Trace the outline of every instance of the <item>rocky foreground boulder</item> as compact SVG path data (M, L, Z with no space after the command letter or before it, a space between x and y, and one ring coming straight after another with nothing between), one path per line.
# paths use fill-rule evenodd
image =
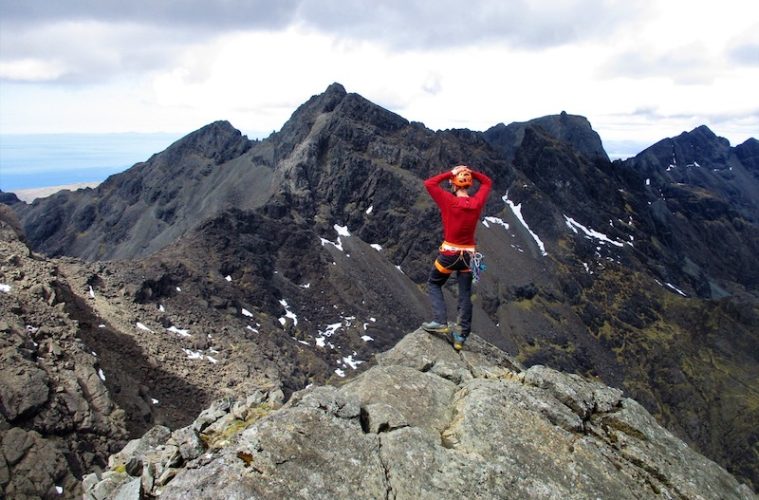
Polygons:
M623 396L623 392L592 380L536 365L526 369L502 351L474 336L461 354L453 351L444 339L416 330L387 352L376 355L374 366L341 386L312 386L294 394L283 406L281 392L251 394L246 400L220 400L202 413L190 426L174 431L159 426L109 459L109 470L87 476L84 481L85 498L287 498L715 498L756 498L753 492L717 464L699 454L662 427L639 403Z

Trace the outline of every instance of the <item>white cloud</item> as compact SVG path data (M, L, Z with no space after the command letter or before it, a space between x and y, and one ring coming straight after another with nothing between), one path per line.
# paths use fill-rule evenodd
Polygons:
M73 85L91 85L109 82L126 77L142 76L147 72L164 68L183 50L193 50L193 43L197 40L188 33L169 26L162 27L121 22L107 22L92 20L78 20L44 24L15 26L4 23L0 32L0 68L13 67L28 61L35 61L36 65L55 69L46 73L44 81ZM4 79L25 81L22 74L20 79L4 71L0 75Z
M0 62L0 79L25 82L31 82L55 80L61 77L66 72L62 65L53 61L49 61L31 58L25 58L4 62Z
M475 0L464 2L453 0L442 0L434 3L422 0L399 0L342 2L338 0L302 3L298 10L298 20L306 26L341 37L374 41L396 50L423 49L437 50L470 45L497 44L518 47L544 48L585 40L605 37L623 24L628 25L642 18L651 2L631 2L616 0L513 0L509 1Z
M463 128L483 130L500 122L522 121L562 111L587 116L604 141L653 141L706 124L735 143L757 134L757 108L748 99L759 84L759 63L754 49L759 45L759 4L734 0L712 3L679 0L630 2L604 0L435 2L418 1L342 2L268 1L184 2L83 2L49 2L45 8L31 8L32 3L0 0L4 16L0 30L1 132L150 131L189 132L212 121L224 118L249 135L262 136L281 127L297 106L335 81L408 119L423 122L432 129Z
M300 2L296 0L227 0L219 1L197 0L166 0L159 2L151 0L133 0L129 2L123 2L119 0L100 0L96 2L85 0L69 0L64 3L54 0L39 0L32 2L21 2L14 0L1 0L0 9L6 22L22 25L29 25L73 21L128 22L138 24L149 24L157 26L179 26L201 33L211 31L215 32L238 28L275 28L291 22L296 8Z

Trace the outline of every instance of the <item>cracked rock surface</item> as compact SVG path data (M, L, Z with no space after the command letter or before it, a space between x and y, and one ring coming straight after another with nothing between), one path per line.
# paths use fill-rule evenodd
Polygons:
M391 350L377 355L373 367L341 387L313 386L295 394L280 408L281 395L259 394L244 401L217 402L187 428L169 435L158 430L151 435L164 435L157 447L134 441L111 464L127 464L124 472L112 471L85 479L86 496L97 499L107 486L111 492L130 488L142 495L166 498L438 498L755 498L752 492L721 467L699 454L656 423L641 405L602 383L537 365L525 370L508 355L473 335L463 352L455 353L445 340L419 330L409 334ZM140 472L131 474L129 464L141 459ZM191 455L179 451L189 448L195 450Z
M127 437L124 411L115 405L109 394L100 358L81 340L79 323L66 313L64 300L68 287L57 263L34 254L25 243L12 214L0 204L0 498L18 499L35 498L76 498L80 496L79 480L86 471L105 465L105 458L123 445Z

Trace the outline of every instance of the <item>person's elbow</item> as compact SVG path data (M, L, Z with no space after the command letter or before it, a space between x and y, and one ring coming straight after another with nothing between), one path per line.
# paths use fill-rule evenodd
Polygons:
M482 172L478 172L476 177L477 179L481 184L489 186L492 185L492 179L488 176Z

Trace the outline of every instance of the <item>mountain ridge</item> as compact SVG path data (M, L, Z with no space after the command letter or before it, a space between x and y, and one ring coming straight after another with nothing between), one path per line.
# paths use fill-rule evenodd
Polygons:
M759 478L752 448L757 439L754 408L757 340L757 226L753 213L757 140L733 148L701 129L667 141L634 161L607 161L600 139L585 118L564 114L496 129L490 134L455 129L435 132L384 109L336 84L299 107L280 131L261 141L250 141L221 121L111 179L104 189L62 194L29 205L14 203L34 250L58 256L69 252L93 261L74 287L85 299L92 285L98 315L117 302L127 313L119 328L148 347L170 326L213 333L213 340L182 337L155 350L182 366L183 348L221 361L225 375L196 378L189 372L183 375L212 396L228 383L231 392L247 390L242 373L256 374L257 383L276 386L287 396L307 385L358 373L374 353L390 348L408 332L404 325L426 320L427 306L421 287L440 236L438 213L421 186L421 179L450 165L469 163L494 178L494 188L477 235L488 266L475 293L475 333L529 365L539 364L600 379L627 392L680 437L744 478ZM712 161L728 161L718 169L685 165L700 150ZM667 171L673 145L682 144L681 167ZM160 416L173 426L186 424L190 412L176 417ZM129 369L114 359L107 372ZM492 138L505 129L512 132L501 142ZM193 410L206 401L186 401ZM154 332L135 330L138 322ZM709 359L708 371L695 369Z

